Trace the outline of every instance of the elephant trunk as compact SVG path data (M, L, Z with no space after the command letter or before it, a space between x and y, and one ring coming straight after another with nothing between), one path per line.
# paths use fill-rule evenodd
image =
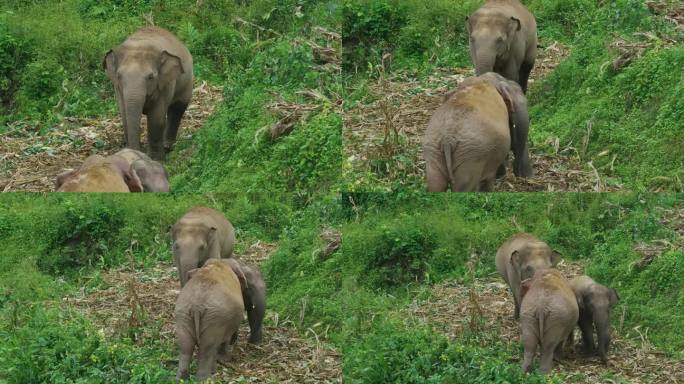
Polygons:
M480 50L480 52L476 55L475 66L476 75L479 76L488 72L493 72L494 70L496 59L496 54L487 52L489 50ZM492 48L491 52L496 52Z
M137 150L141 150L140 137L140 122L142 117L143 109L145 102L146 93L144 87L139 87L143 89L125 90L127 91L124 96L125 112L125 116L126 124L125 124L127 143L127 147Z
M603 363L607 363L607 354L611 338L610 331L611 331L611 327L609 315L606 313L599 313L595 312L593 321L595 325L598 341L598 352L601 359Z
M183 258L181 258L179 270L179 272L181 283L181 287L184 287L188 280L188 272L191 270L199 267L198 263L193 259L192 261L183 260Z

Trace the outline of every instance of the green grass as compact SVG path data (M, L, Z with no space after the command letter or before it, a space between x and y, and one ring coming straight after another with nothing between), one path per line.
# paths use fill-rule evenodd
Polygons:
M674 70L682 65L684 35L673 27L671 22L653 14L641 0L623 0L599 3L585 0L530 0L524 2L537 18L540 43L544 49L556 41L570 47L570 56L548 76L532 85L530 92L531 140L540 152L552 153L550 142L556 138L584 163L591 161L608 183L633 191L682 191L682 115L681 88L684 83L680 71ZM464 18L478 7L479 1L450 2L446 1L346 0L343 13L345 36L349 36L345 45L345 84L352 91L345 105L348 109L356 102L367 102L371 98L364 84L377 77L382 54L392 53L390 72L404 72L426 82L437 68L454 68L471 67ZM368 174L361 176L360 185L379 185L381 189L423 188L423 184L400 172L385 172L371 167ZM620 69L614 70L611 64L619 55L608 47L619 38L629 42L648 44L645 52ZM394 168L401 158L387 159Z
M586 194L451 195L407 194L332 194L305 201L296 195L252 194L227 194L136 196L5 195L0 201L0 239L3 243L0 271L0 333L8 341L0 346L0 363L14 368L0 377L11 382L69 381L80 377L109 378L111 382L151 382L171 377L175 368L175 346L167 342L147 341L142 347L124 332L104 341L90 317L57 303L66 295L103 289L100 272L136 261L137 268L147 269L171 259L167 229L187 208L201 203L221 209L236 226L239 253L256 240L278 243L278 248L262 267L269 287L269 307L283 319L293 319L300 329L327 330L328 341L343 353L343 375L351 382L439 383L460 378L470 383L541 381L537 376L522 377L519 367L520 345L500 341L497 329L466 332L449 341L428 323L405 314L413 305L429 303L431 285L453 280L468 285L473 278L495 277L494 255L501 242L519 230L532 232L558 250L565 259L585 261L589 275L618 290L621 300L616 314L625 309L623 336L640 342L636 327L647 333L650 341L670 358L680 358L684 342L684 289L681 238L673 231L678 223L663 224L664 209L684 209L681 195ZM650 264L637 268L641 255L633 249L638 245L664 239L672 245ZM320 233L324 227L342 231L343 243L338 251L326 256ZM481 255L472 275L466 265L474 252ZM554 380L563 381L562 372Z
M336 183L341 156L341 120L335 106L341 88L335 71L321 69L308 43L336 48L339 42L329 41L315 29L321 27L333 31L339 30L339 7L331 0L265 0L245 2L230 0L203 2L144 0L108 1L40 1L4 2L0 10L0 134L9 131L16 137L30 137L38 143L51 131L57 130L66 117L110 118L118 113L112 87L102 68L102 60L107 49L117 45L151 18L155 24L173 32L186 44L193 55L196 78L224 87L224 100L217 112L190 143L183 143L173 152L167 164L171 171L172 191L301 191L308 194L329 189ZM321 105L296 125L293 133L272 143L263 132L278 120L266 107L281 99L286 102ZM319 100L310 100L299 93L309 89L322 96ZM257 26L235 21L238 17ZM46 150L36 145L37 152Z

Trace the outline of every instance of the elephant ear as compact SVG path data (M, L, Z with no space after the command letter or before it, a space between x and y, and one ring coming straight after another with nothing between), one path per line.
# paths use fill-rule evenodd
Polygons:
M559 263L562 256L560 253L552 249L550 257L551 265L554 267L556 267L558 263Z
M76 170L70 170L63 172L58 175L55 181L55 191L59 190L60 187L72 176L76 173Z
M516 32L521 30L521 24L520 20L514 17L510 17L508 24L508 28L509 36L511 36Z
M510 262L517 270L517 267L520 263L520 253L518 250L514 250L511 254L510 258Z
M217 228L213 226L209 228L206 235L206 241L207 245L209 245L213 243L217 229Z
M193 268L195 269L188 270L186 273L186 283L190 280L195 273L201 269L199 268Z
M130 168L128 171L124 171L124 180L128 186L131 192L144 192L144 188L141 181L139 177L134 169Z
M172 54L165 50L161 54L161 59L159 71L159 87L161 88L174 81L182 74L185 73L182 62L180 57Z
M585 300L582 294L576 292L575 294L578 306L580 310L584 310L586 303L589 300Z
M609 302L611 307L615 306L619 300L620 299L618 294L616 290L612 288L609 289L610 293Z
M106 72L108 77L113 81L116 79L116 72L118 65L118 60L117 55L114 49L110 49L106 54L103 60L102 65Z

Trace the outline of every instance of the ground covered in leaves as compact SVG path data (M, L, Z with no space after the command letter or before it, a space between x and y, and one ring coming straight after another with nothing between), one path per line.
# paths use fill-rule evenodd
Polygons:
M438 331L453 340L457 340L464 331L475 332L495 332L503 342L519 345L520 330L518 321L513 319L513 300L507 285L499 277L475 279L473 285L465 285L455 282L447 282L435 285L431 289L431 298L423 302L415 302L405 310L406 314L430 324ZM652 346L648 339L648 330L638 326L631 329L625 329L623 325L625 313L631 309L619 303L612 313L618 324L613 330L608 365L603 365L598 357L580 357L581 336L578 327L575 332L575 349L569 349L564 360L554 362L554 372L563 377L564 382L579 383L680 383L684 381L684 361L666 357ZM584 263L561 261L557 268L569 279L584 273ZM521 361L522 354L510 357L511 362Z
M387 76L381 72L379 78L365 85L372 99L368 102L360 102L345 112L344 126L345 178L350 187L357 190L374 189L389 189L393 186L424 188L424 162L422 156L421 139L432 114L443 101L444 95L465 78L472 75L472 69L443 69L422 80L404 72L397 72ZM536 176L528 179L515 177L512 173L512 157L510 157L507 175L496 182L495 191L515 192L550 191L598 192L621 190L620 186L606 182L606 178L589 162L583 161L575 148L570 145L562 145L557 138L551 138L542 143L535 143L533 139L535 123L531 121L531 156ZM541 50L529 85L552 71L570 53L570 47L554 42ZM374 182L367 182L368 175Z
M64 170L77 167L90 155L97 154L108 156L124 148L123 137L123 130L120 117L117 115L104 118L66 118L57 126L49 130L44 134L35 133L20 124L16 127L0 135L0 147L4 149L0 157L0 188L3 192L14 191L46 192L53 191L56 176ZM223 87L211 85L204 81L198 81L195 85L192 101L184 115L178 135L177 146L191 140L195 132L201 128L223 98ZM147 143L146 126L146 119L143 115L141 130L141 141L144 147Z
M96 278L102 279L101 288L90 292L84 292L63 298L62 306L71 306L84 312L98 324L107 337L132 337L138 344L159 343L168 346L169 354L160 358L160 363L170 370L175 371L178 365L173 313L179 289L175 268L171 263L162 263L149 270L136 272L130 267L104 272ZM267 309L263 342L255 346L246 342L249 330L246 320L241 326L238 341L229 362L221 365L214 379L220 382L263 383L341 383L341 355L323 341L329 330L312 327L305 330L297 330L301 325L296 319L280 318L278 313ZM257 241L238 257L250 263L258 264L267 259L276 246L273 244Z

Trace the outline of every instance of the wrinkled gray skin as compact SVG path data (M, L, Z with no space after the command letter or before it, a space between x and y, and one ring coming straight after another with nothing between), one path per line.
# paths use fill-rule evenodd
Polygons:
M232 224L219 212L207 207L193 207L170 228L173 242L172 247L175 263L181 283L182 288L185 284L187 279L186 275L188 271L202 266L209 259L229 258L232 254L235 241L235 233Z
M470 40L470 53L478 76L488 72L496 72L521 85L523 92L526 93L529 76L535 62L537 53L537 30L535 17L517 0L489 0L481 7L466 19L466 26Z
M226 361L230 352L227 348L234 345L237 340L239 326L243 317L244 306L241 291L241 283L238 277L229 266L215 259L211 259L201 268L190 270L187 274L188 282L182 289L177 300L174 313L176 322L176 334L180 352L177 379L189 379L189 367L195 347L198 346L198 370L196 378L200 380L205 380L215 372L217 359Z
M538 347L540 347L540 373L547 374L552 370L554 355L558 359L563 358L563 346L572 334L579 317L578 303L569 282L556 270L551 268L537 271L533 278L525 281L522 288L526 292L522 298L520 319L521 329L521 340L524 346L524 358L522 364L523 372L531 372L533 360Z
M578 324L582 333L584 354L593 355L597 352L594 342L593 334L595 328L598 340L598 353L603 363L607 363L607 354L611 339L611 315L613 307L617 304L619 297L615 289L610 288L595 282L594 280L584 275L573 278L570 283L580 304L579 309L580 315Z
M130 166L131 170L135 172L140 179L143 187L143 192L169 192L168 174L164 167L158 162L153 160L143 152L127 148L120 151L115 154L127 160Z
M193 66L192 57L188 50L172 33L158 27L147 27L139 30L131 35L119 46L108 51L103 61L103 65L109 78L113 83L124 129L124 137L127 147L137 150L141 150L140 137L140 121L143 114L147 115L149 155L156 160L163 160L166 148L168 151L175 142L181 119L191 99L193 87Z
M233 258L228 259L223 259L222 262L227 263L239 277L244 276L239 280L247 282L242 287L243 299L247 313L250 327L250 335L248 341L254 344L260 343L262 339L262 325L265 314L266 304L266 286L260 271L258 267L248 264L241 260Z
M496 255L496 269L510 287L514 300L514 318L518 319L520 315L520 308L521 298L520 285L522 281L533 277L536 271L554 267L559 263L561 257L559 253L553 250L544 242L532 235L527 233L519 233L514 235L500 246Z

